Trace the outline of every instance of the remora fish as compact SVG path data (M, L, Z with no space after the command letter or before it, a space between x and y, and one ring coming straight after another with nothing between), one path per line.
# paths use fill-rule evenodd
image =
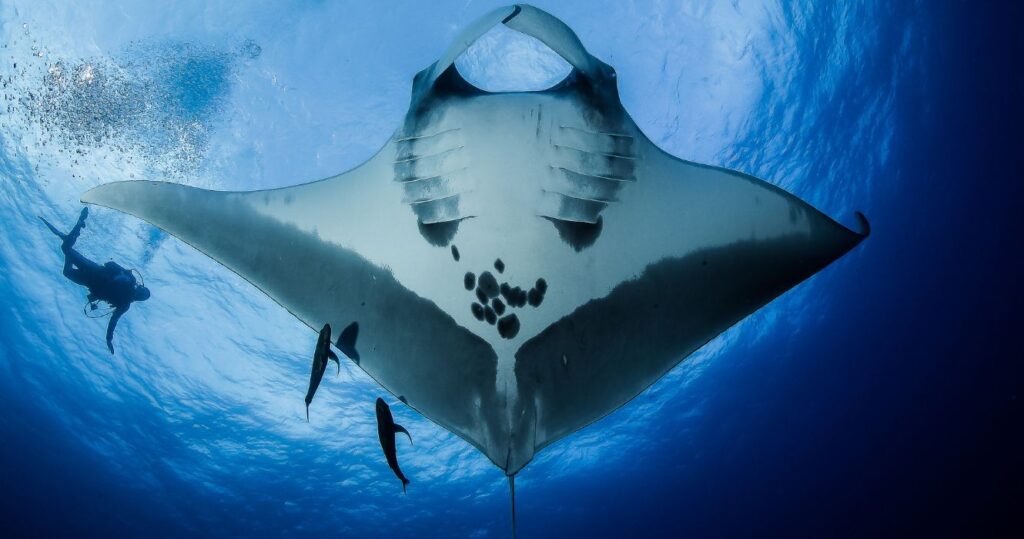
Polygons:
M411 436L405 428L395 423L389 407L383 399L377 397L376 404L376 412L378 432L381 445L388 464L398 478L402 481L404 494L406 490L406 485L411 482L405 477L398 464L396 450L396 432L402 432L407 435L412 443Z
M340 363L337 355L330 349L331 339L331 328L329 324L325 324L320 332L313 358L308 391L305 398L307 423L309 420L309 406L321 381L325 371L328 359L335 361L338 365L339 373L340 371Z

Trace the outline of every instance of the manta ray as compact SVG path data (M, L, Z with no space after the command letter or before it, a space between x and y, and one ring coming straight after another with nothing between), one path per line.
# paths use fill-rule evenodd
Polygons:
M858 232L847 228L786 191L745 173L681 160L660 149L643 134L620 103L615 70L590 54L566 23L528 4L493 10L467 27L438 60L414 76L409 111L392 137L365 163L337 176L284 188L249 192L217 192L164 182L132 181L104 184L85 193L81 201L128 212L170 233L237 273L314 330L328 324L346 330L339 348L375 381L426 417L475 446L512 479L541 449L618 409L714 337L852 249L869 234L867 220L858 213ZM458 55L498 23L539 40L572 65L567 78L545 91L491 93L472 86L453 66Z

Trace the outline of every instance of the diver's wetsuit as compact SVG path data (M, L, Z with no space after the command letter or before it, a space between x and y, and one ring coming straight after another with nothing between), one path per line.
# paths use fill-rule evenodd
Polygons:
M73 282L89 289L88 299L90 303L99 300L105 301L114 307L107 329L106 338L108 349L113 353L112 339L114 330L119 319L129 308L133 301L148 299L149 294L148 290L138 285L137 281L131 272L112 261L100 266L73 249L88 214L84 208L78 222L69 234L62 234L43 218L50 230L63 239L61 248L65 256L63 275ZM139 293L144 290L144 295Z

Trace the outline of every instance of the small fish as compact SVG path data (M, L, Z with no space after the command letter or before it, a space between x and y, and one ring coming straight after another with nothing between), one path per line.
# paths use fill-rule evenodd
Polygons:
M397 461L396 442L396 432L403 432L409 437L410 443L412 443L411 434L403 427L395 423L389 407L383 399L377 397L376 404L376 412L378 432L381 445L388 464L398 478L402 481L404 494L406 491L406 487L410 482L404 475L399 466Z
M314 352L308 391L305 398L307 423L309 420L309 407L326 369L328 359L335 361L338 365L338 370L340 374L340 363L337 355L330 349L331 339L331 328L329 324L325 324L320 332L317 344Z

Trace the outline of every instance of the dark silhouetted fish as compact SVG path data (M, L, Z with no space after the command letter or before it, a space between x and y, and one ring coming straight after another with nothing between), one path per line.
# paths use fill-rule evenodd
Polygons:
M309 421L309 407L326 369L328 359L335 361L338 366L338 370L340 374L340 363L337 355L330 349L331 341L331 328L329 324L325 324L320 332L317 344L314 352L309 384L305 398L307 422Z
M406 490L406 485L411 482L405 477L398 464L396 450L396 432L402 432L407 435L412 443L411 436L405 428L395 423L389 407L383 399L377 397L376 404L376 412L378 432L381 445L388 464L398 478L402 481L404 494Z

